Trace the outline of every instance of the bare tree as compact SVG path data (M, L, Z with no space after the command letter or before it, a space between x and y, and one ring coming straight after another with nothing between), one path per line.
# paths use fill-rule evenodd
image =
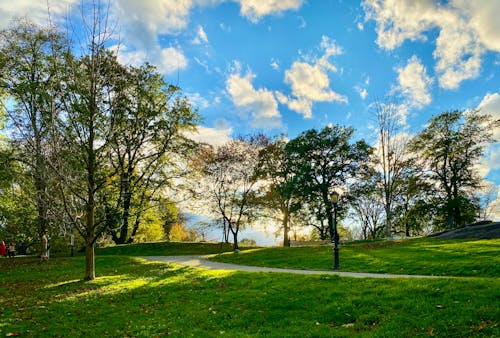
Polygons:
M95 267L94 246L97 239L106 228L103 208L97 210L99 200L103 199L106 182L105 170L109 144L109 139L113 126L110 118L116 97L115 93L119 82L121 67L112 52L106 50L106 43L111 40L112 32L108 23L108 9L99 3L93 5L89 18L82 14L82 29L84 36L80 39L81 57L75 57L68 53L65 65L64 98L63 97L64 109L63 116L59 121L59 154L64 163L59 163L59 170L62 184L61 189L66 201L65 209L75 225L77 230L84 239L86 261L84 279L89 280L95 279Z
M377 123L378 143L375 151L376 161L379 165L379 170L381 174L381 193L385 211L386 233L387 238L392 238L392 225L393 217L392 212L395 192L397 183L401 176L407 164L406 161L407 138L401 136L401 118L398 105L394 103L387 103L375 102L375 109Z

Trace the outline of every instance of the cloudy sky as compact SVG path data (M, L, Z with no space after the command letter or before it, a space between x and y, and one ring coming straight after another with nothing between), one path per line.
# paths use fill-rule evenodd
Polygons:
M123 63L139 64L148 61L156 65L171 83L179 85L199 109L204 121L197 138L219 144L231 136L262 131L270 135L286 134L291 138L308 128L321 128L330 123L355 126L358 136L374 144L374 119L373 102L390 99L398 104L408 133L419 132L431 116L447 110L480 108L500 119L500 19L500 0L466 0L435 1L427 0L367 0L363 1L317 0L112 0L110 4L111 18L116 25L115 34L120 39L119 56ZM12 17L25 15L43 24L47 19L47 0L0 0L0 23L4 28ZM500 142L489 148L480 167L481 173L491 182L500 187ZM52 20L62 25L66 16L79 15L81 0L49 1ZM500 140L500 130L495 130L496 135Z

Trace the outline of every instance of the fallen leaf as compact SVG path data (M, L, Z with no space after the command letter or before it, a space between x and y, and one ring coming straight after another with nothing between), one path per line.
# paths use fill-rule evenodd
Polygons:
M426 330L426 334L431 336L435 335L433 333L433 328L427 328Z
M21 335L20 332L8 332L6 335L6 337L16 337Z
M334 322L332 321L330 322L329 323L328 325L331 327L334 327Z
M439 304L435 307L438 309L442 309L445 307L443 305Z

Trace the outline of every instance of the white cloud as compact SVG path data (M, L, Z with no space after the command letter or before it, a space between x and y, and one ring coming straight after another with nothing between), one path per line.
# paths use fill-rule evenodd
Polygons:
M161 49L158 47L149 51L149 54L142 50L130 50L125 46L120 46L120 48L114 47L111 48L117 50L118 56L118 60L122 63L137 66L141 65L148 61L155 65L161 74L171 74L186 68L188 64L188 61L182 52L174 47L168 47Z
M173 47L168 47L160 50L159 57L157 60L156 64L160 73L165 74L170 74L179 70L181 70L187 67L188 62L182 51L179 50Z
M0 29L5 28L9 25L11 20L18 17L29 17L35 24L46 25L49 20L49 9L51 18L50 19L57 23L64 19L65 15L69 12L74 5L81 2L77 0L62 0L40 1L19 0L15 1L0 1Z
M226 143L231 139L232 129L230 126L223 126L221 127L216 125L215 129L202 126L197 126L196 131L190 132L185 133L185 136L197 142L209 144L213 146L218 146L222 145Z
M449 89L456 89L460 84L464 80L476 78L479 74L481 62L481 56L484 50L479 43L478 38L474 31L470 30L463 21L458 20L448 26L442 27L438 38L436 42L436 49L433 54L437 62L435 68L439 75L439 83L442 88Z
M145 1L127 0L113 1L112 12L114 16L119 22L127 40L132 42L136 48L147 48L153 44L157 44L157 35L162 34L175 34L182 30L187 26L189 13L193 5L193 0L151 0Z
M238 0L241 7L240 14L245 17L252 22L256 23L264 16L272 14L278 14L285 11L290 10L296 10L300 8L304 0Z
M478 106L481 113L490 115L496 119L500 119L500 93L492 93L494 94L487 93ZM494 136L500 143L500 128L497 128L494 132Z
M308 55L302 56L305 61L296 61L292 64L291 68L285 71L285 83L291 86L292 93L291 97L286 98L281 95L280 102L287 104L290 109L302 114L307 118L312 118L312 106L314 102L331 102L335 101L342 102L347 102L347 97L337 93L330 88L330 80L327 72L330 71L336 72L337 68L328 60L332 56L342 54L342 49L326 36L323 36L321 41L320 48L323 54L319 58L315 58Z
M500 190L497 195L496 200L492 201L492 202L488 207L488 208L490 212L493 217L493 220L499 221L500 219Z
M230 74L226 81L227 90L230 95L235 106L241 109L242 111L251 113L252 117L251 126L258 128L271 128L281 126L281 115L278 110L278 104L272 92L264 88L255 89L252 83L252 81L256 76L249 71L245 76L241 76L238 69L237 72ZM240 68L236 63L236 69Z
M425 66L423 66L419 59L414 54L408 61L406 66L397 69L398 75L398 86L394 89L400 92L406 99L409 106L416 108L421 108L431 103L431 97L429 90L432 83L432 79L427 74Z
M374 20L377 25L377 44L382 48L389 50L395 49L406 40L427 40L426 34L433 29L438 29L439 33L433 55L436 60L435 70L439 76L439 85L446 89L456 89L462 81L475 78L479 75L482 55L488 50L500 51L500 37L498 33L500 25L497 15L500 10L500 2L495 0L476 1L456 0L441 4L431 0L364 0L363 5L366 20Z
M206 99L198 93L186 93L185 95L194 106L200 108L206 108L210 106L210 104L207 99Z
M197 34L193 40L191 42L194 44L204 44L208 43L208 38L206 34L206 33L201 25L199 25L197 30Z
M483 158L476 164L476 168L480 176L484 178L491 172L489 171L500 169L500 144L493 144L488 147L484 154Z
M279 62L279 60L274 59L273 57L271 60L271 64L270 64L272 68L273 69L277 71L280 69Z
M486 48L491 50L500 51L500 21L498 18L498 13L500 13L500 2L496 0L470 1L469 0L454 0L454 5L461 9L463 15L468 17L469 24L476 32L480 40Z
M366 88L358 87L360 86L356 86L353 88L357 91L360 96L362 100L365 100L368 95L368 92Z

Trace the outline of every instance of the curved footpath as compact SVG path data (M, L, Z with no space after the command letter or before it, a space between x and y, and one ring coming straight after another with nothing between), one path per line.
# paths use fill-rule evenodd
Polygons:
M185 266L196 267L211 270L231 270L251 272L270 272L285 273L304 274L308 275L312 274L331 275L336 275L344 277L363 278L451 278L447 276L436 276L414 275L386 274L372 273L351 272L324 270L305 270L295 269L275 268L251 266L247 266L225 263L216 262L208 260L208 258L214 255L208 255L204 256L148 256L140 257L152 261L167 262L174 263Z

